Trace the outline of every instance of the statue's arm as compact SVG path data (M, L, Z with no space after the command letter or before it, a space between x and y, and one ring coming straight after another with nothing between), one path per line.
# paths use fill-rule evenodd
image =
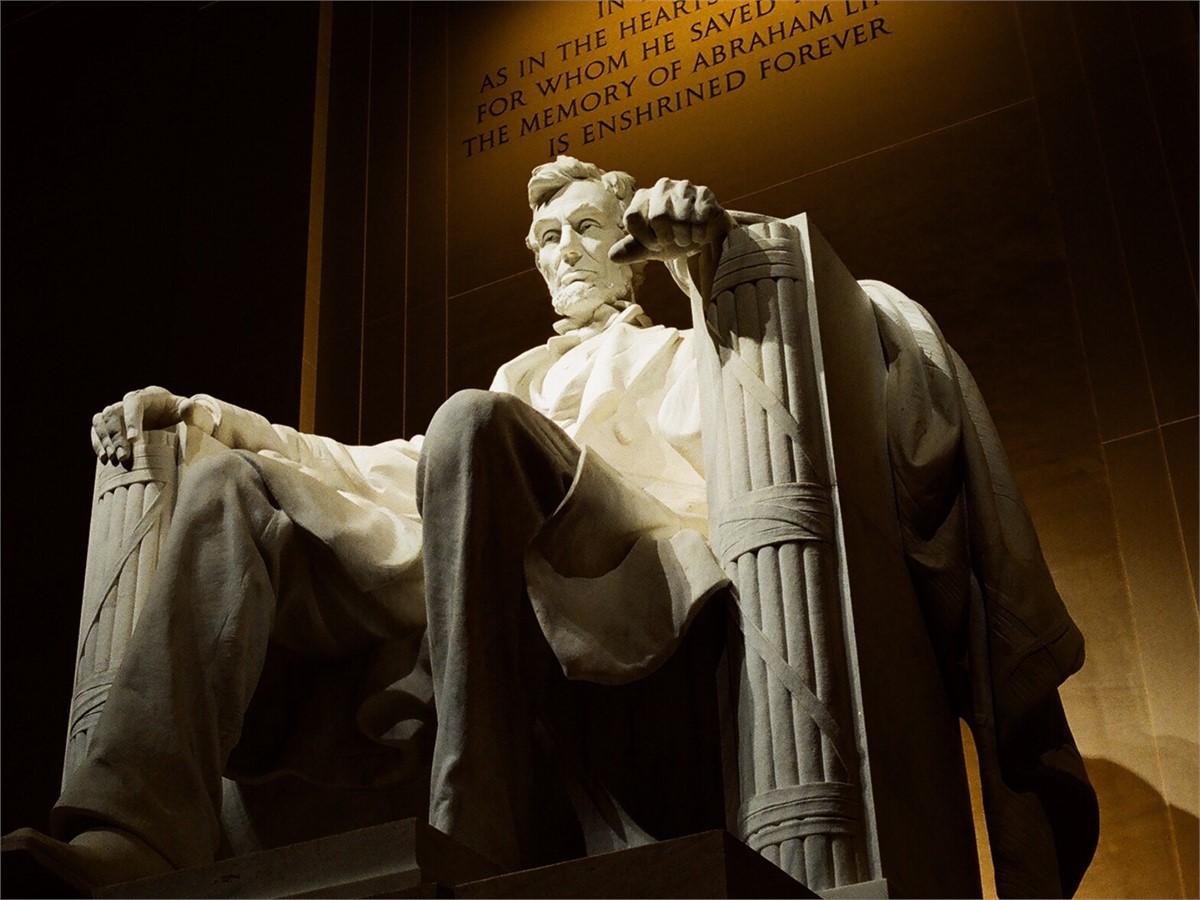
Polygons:
M280 457L295 463L326 484L392 507L399 513L415 513L415 473L421 442L419 437L409 440L397 439L370 446L347 445L328 437L301 432L289 426L271 423L261 415L206 395L197 395L193 401L210 409L216 421L212 436L226 446Z
M373 447L352 447L325 437L303 433L290 427L271 423L262 415L204 394L184 398L160 387L150 387L127 393L122 400L108 406L93 418L92 444L101 463L121 464L132 458L131 446L145 430L171 427L182 422L197 428L228 448L275 455L298 464L332 485L362 493L376 493L380 480L408 480L419 454L419 441L393 441Z
M93 417L91 438L94 450L102 463L123 463L132 457L132 446L146 430L169 428L181 423L196 427L229 448L256 451L271 450L290 457L298 450L300 442L277 430L264 417L203 394L190 397L176 395L162 387L153 386L126 393L121 400L109 405Z
M330 447L337 444L329 439L302 433L286 426L274 425L261 415L205 394L182 397L156 385L127 393L121 401L111 404L93 417L91 438L94 450L103 463L122 463L131 457L131 446L145 430L171 427L181 422L198 428L228 448L273 453L305 465L327 455Z

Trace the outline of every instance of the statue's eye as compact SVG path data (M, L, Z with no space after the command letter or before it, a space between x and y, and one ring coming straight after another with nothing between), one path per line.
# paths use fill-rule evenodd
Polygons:
M591 229L600 227L599 221L592 219L585 219L580 222L577 230L582 234L587 232Z
M560 237L560 232L554 229L550 229L542 233L540 240L540 245L544 246L558 242Z

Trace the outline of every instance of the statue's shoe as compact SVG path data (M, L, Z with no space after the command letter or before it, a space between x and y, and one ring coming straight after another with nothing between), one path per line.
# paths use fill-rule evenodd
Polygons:
M22 828L3 836L0 846L7 864L20 855L30 860L43 870L76 890L89 894L96 888L135 880L171 871L175 868L163 857L137 837L120 829L101 828L84 831L69 842L59 841L31 828Z

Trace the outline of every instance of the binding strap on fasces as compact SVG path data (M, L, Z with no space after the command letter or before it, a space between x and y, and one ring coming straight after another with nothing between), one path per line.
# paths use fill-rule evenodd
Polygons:
M714 550L721 561L728 564L745 553L770 545L798 541L833 542L833 517L830 489L822 485L805 482L792 482L773 485L752 491L728 501L714 516L711 526Z
M741 806L738 819L746 842L755 851L789 840L816 834L855 834L861 827L862 810L857 788L850 784L835 782L818 782L771 790L755 796Z

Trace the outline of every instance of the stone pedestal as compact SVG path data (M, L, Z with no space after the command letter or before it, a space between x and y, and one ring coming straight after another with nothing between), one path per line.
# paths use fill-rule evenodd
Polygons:
M715 830L630 849L499 876L459 885L452 890L454 898L723 898L746 897L771 898L812 898L818 896L724 831Z
M493 865L420 820L408 819L225 860L208 865L110 887L96 893L97 897L145 898L358 897L446 897L448 885L482 879L497 872Z
M888 885L882 880L814 893L724 831L717 830L529 870L499 875L494 867L443 834L414 818L220 861L214 864L104 888L94 896L110 898L167 898L326 897L393 898L442 897L471 898L627 897L764 898L888 898ZM5 854L5 895L29 897L85 897L18 854Z

